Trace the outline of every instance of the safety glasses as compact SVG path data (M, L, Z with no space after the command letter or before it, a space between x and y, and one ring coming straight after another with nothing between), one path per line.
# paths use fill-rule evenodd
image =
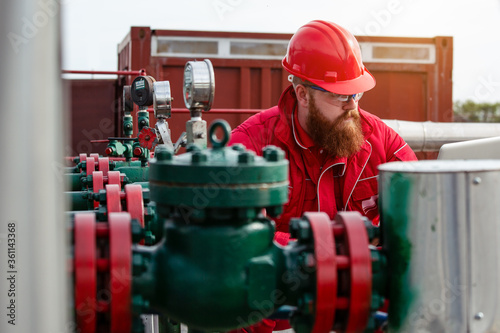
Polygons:
M307 87L323 92L329 93L333 99L339 102L346 102L352 99L356 102L360 100L363 95L363 92L355 94L349 95L341 95L330 92L318 86L310 85L304 85Z

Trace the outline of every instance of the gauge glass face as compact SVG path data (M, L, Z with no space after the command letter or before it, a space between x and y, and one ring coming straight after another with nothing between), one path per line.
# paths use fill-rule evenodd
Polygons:
M184 98L187 108L189 108L192 106L193 98L193 76L192 65L187 65L184 74L184 83L183 87L184 93Z

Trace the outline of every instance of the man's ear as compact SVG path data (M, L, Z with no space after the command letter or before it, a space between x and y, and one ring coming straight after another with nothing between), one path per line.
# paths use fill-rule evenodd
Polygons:
M300 84L295 87L295 91L297 98L298 104L302 107L307 109L310 99L307 88L304 85Z

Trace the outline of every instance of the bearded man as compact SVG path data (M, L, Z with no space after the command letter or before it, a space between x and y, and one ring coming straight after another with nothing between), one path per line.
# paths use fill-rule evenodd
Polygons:
M314 211L326 212L332 220L338 211L355 210L377 223L378 219L378 165L393 161L409 161L417 159L414 153L399 135L377 117L359 108L358 103L363 93L375 87L375 79L362 63L361 54L358 42L350 32L335 23L323 21L312 21L301 27L290 41L286 55L281 64L291 74L289 80L293 83L283 93L277 106L254 115L232 131L230 144L241 143L261 156L264 146L274 145L283 149L289 162L289 199L281 216L275 220L277 229L275 240L284 245L288 240L288 226L290 218L302 216L303 212Z

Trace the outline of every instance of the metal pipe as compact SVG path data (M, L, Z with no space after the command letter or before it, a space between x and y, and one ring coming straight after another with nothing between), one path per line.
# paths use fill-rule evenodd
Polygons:
M383 120L386 124L397 132L410 146L415 151L438 151L443 144L500 136L500 124L496 123L464 123L426 122L418 122L395 120Z
M145 76L146 74L146 70L144 69L139 69L141 70L121 71L102 71L80 70L62 70L61 72L64 74L83 74L114 75L136 76Z
M63 154L66 138L63 131L68 128L63 110L63 91L60 75L60 6L58 1L17 0L4 0L0 12L0 95L2 105L0 112L0 155L2 159L0 177L0 187L4 193L0 205L0 332L66 332L74 330L74 325L69 316L68 293L69 282L66 264L67 246L67 237L64 219L64 185L62 171L65 165Z

